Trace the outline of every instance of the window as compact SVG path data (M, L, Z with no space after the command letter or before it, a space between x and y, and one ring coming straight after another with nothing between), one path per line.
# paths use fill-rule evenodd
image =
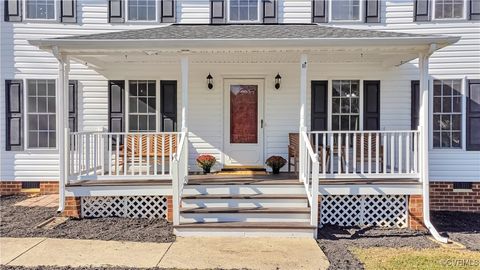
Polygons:
M462 18L464 17L463 12L464 14L464 0L435 0L434 7L434 13L435 19L455 19Z
M460 148L461 146L462 109L461 80L434 80L433 103L433 148Z
M360 106L359 101L360 93L359 86L360 82L357 80L334 80L332 84L332 130L359 130L360 110Z
M31 19L35 19L50 20L55 19L55 0L26 0L26 18Z
M129 131L137 132L138 131L156 131L156 82L153 80L136 80L134 81L129 81L129 97L128 101L129 115Z
M332 20L339 21L345 20L348 21L358 21L360 18L360 0L332 0L331 3L331 16Z
M229 21L254 22L259 22L259 0L232 0L228 2L230 3L229 10Z
M56 145L56 121L55 80L27 80L27 113L28 117L27 124L28 148L54 148Z
M453 190L456 191L472 191L473 183L471 182L454 182L453 185Z
M131 21L155 21L156 19L156 0L128 0L128 20Z

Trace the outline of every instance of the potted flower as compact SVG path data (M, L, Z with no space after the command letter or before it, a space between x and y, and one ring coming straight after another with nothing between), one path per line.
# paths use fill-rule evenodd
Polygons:
M213 167L216 162L216 158L214 156L210 155L199 155L196 160L199 167L203 169L203 173L210 173L211 167Z
M283 157L279 156L270 156L266 161L266 165L272 168L272 173L275 174L279 174L280 170L286 163L287 162Z

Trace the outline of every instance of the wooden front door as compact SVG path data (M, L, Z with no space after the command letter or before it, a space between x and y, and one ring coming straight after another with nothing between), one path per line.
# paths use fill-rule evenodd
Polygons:
M224 85L224 155L225 165L236 166L263 166L264 161L263 152L263 99L264 85L263 80L257 79L227 79Z

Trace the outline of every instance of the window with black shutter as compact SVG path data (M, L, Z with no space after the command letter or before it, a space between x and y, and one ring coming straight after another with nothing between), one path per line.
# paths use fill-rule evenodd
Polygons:
M76 0L63 0L60 2L61 6L61 11L60 18L61 22L68 23L73 23L77 22L77 18L76 13L77 15L76 4Z
M311 84L311 131L324 131L328 129L328 81L312 81Z
M68 119L69 127L70 131L74 132L78 131L78 82L76 81L73 80L69 81L69 91L68 100L69 98L68 111L69 114Z
M467 99L466 125L467 144L466 149L470 151L480 151L480 80L468 80Z
M363 130L380 130L380 81L364 81L364 115L363 117L364 123Z
M18 22L22 21L22 0L5 0L4 3L4 20L7 21L14 22Z
M211 0L210 3L210 20L212 24L225 24L226 22L225 0Z
M161 93L160 94L161 98L160 102L161 106L160 108L161 114L161 132L170 132L177 131L177 81L161 81L160 85L160 89Z
M411 130L418 130L419 120L420 98L420 83L418 80L414 80L412 81L411 82Z

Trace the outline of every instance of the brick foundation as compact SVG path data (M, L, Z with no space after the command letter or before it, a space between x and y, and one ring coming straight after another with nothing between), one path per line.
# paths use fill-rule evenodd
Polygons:
M0 194L1 196L12 195L20 194L21 192L22 187L22 183L17 181L0 181Z
M167 221L172 222L173 222L173 196L169 195L171 196L166 196L167 198Z
M65 200L65 209L63 213L63 216L67 217L76 218L80 218L81 216L81 198L79 197L66 197Z
M475 212L480 212L480 183L478 182L472 184L472 190L467 192L459 192L453 190L453 182L430 182L430 206L432 211L452 211Z
M47 182L41 182L40 185L40 194L44 195L49 194L58 194L59 192L59 183L56 181L51 181Z
M426 228L423 222L423 199L422 195L410 195L408 199L408 226L410 229L417 230L426 230Z

